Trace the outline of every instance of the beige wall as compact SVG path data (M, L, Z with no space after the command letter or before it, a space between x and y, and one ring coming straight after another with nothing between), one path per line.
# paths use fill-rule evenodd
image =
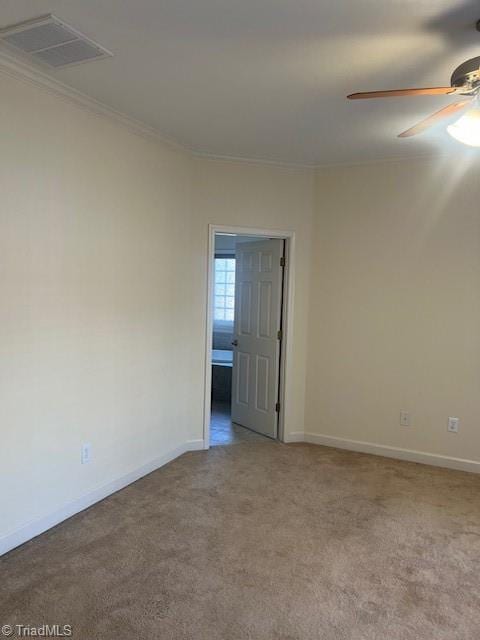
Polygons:
M0 550L8 545L9 535L54 513L189 442L197 446L203 437L207 243L209 223L235 224L296 231L297 245L292 399L287 422L291 431L303 431L305 396L307 293L314 187L313 172L198 159L139 136L113 121L93 114L34 86L0 74L0 193L0 399L1 415ZM92 443L92 463L80 465L81 444Z
M316 187L316 217L310 293L309 352L306 415L306 432L364 441L480 461L480 198L479 165L459 157L430 161L397 162L318 171ZM459 434L446 433L447 416L460 417ZM399 411L410 410L414 422L411 427L399 427Z
M284 168L274 166L220 161L195 158L193 164L191 250L193 258L191 312L191 326L193 345L191 366L192 382L191 424L193 429L198 429L197 425L203 421L203 401L204 395L203 380L205 360L206 303L208 224L220 224L295 232L296 258L293 266L295 273L294 310L291 367L293 375L289 391L289 401L285 418L285 436L304 429L306 353L306 336L308 305L308 291L312 219L313 213L314 178L313 171ZM196 437L192 431L190 437Z
M1 416L0 549L3 537L58 510L122 476L203 437L207 248L209 223L296 232L294 320L286 436L307 432L480 461L480 230L478 168L458 159L392 163L313 171L197 158L134 134L113 121L90 113L35 87L0 75L0 195L0 398ZM80 451L82 442L92 443L92 463L80 465ZM448 415L460 417L460 432L455 436L445 431ZM398 425L400 409L411 411L413 424L403 428Z
M190 215L190 160L187 156L140 137L105 118L98 117L28 85L0 75L0 229L0 392L1 432L0 537L50 513L184 443L192 431L187 422L188 387L183 383L188 376L188 278L177 278L183 267L182 249ZM80 465L81 443L91 442L93 459L89 465Z

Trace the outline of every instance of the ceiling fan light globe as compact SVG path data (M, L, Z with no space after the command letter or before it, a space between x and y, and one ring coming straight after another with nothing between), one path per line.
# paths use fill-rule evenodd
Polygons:
M463 115L455 122L447 127L447 131L449 135L458 141L466 145L474 147L480 147L480 108L476 107L471 109Z

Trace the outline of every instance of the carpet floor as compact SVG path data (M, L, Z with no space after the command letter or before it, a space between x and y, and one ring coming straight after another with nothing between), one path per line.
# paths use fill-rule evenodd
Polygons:
M81 640L247 640L477 640L480 636L480 476L311 445L285 445L267 441L189 453L46 533L0 559L0 624L71 624L74 638Z

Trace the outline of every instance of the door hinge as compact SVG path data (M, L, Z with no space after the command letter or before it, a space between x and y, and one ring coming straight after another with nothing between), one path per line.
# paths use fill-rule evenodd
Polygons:
M282 335L282 330L278 330L277 333L277 338L278 340L282 340L283 334Z
M286 265L286 259L283 255L280 259L280 266L285 267Z
M281 406L279 402L277 402L275 406L275 410L278 414L280 411Z

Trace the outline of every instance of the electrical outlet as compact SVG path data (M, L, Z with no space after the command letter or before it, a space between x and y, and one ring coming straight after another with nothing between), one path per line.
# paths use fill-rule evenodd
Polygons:
M410 426L411 424L410 413L407 411L401 411L400 414L400 425L403 426Z
M91 459L91 444L89 443L83 443L81 449L81 464L86 464L90 463Z
M459 418L457 417L449 417L448 420L447 430L453 433L457 433L459 429Z

